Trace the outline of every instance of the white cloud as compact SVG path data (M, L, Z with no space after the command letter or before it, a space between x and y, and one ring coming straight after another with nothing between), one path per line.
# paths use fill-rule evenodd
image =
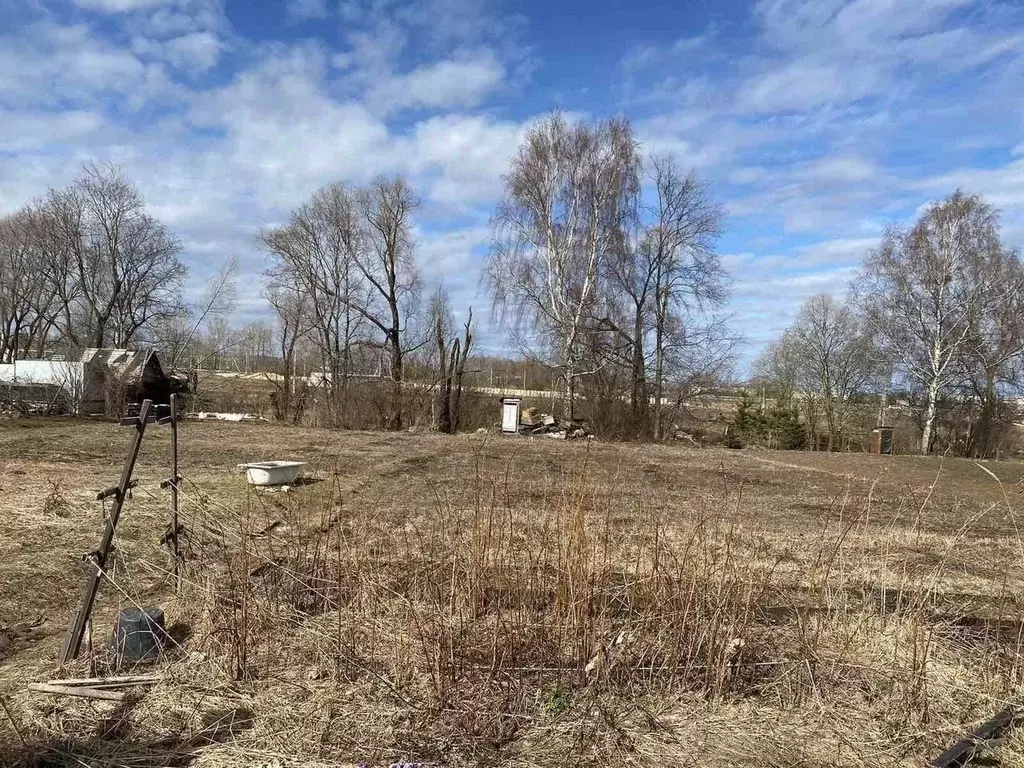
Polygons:
M0 101L25 107L43 105L65 108L69 105L95 107L96 101L109 97L119 97L132 108L163 98L180 98L178 90L160 62L144 61L130 50L106 39L86 24L62 25L40 21L6 37L0 35Z
M416 174L440 173L431 186L431 197L436 203L454 206L471 206L495 200L500 193L501 177L506 171L511 157L517 149L526 126L516 123L495 121L482 116L466 115L448 115L428 119L417 124L403 146L409 169Z
M772 113L788 110L804 110L831 104L845 104L872 93L878 86L880 80L867 61L854 70L844 68L836 64L813 61L796 61L751 78L740 89L737 99L739 110L760 113Z
M708 108L703 107L665 112L635 123L637 134L646 151L653 154L670 153L683 163L703 170L736 162L747 150L769 144L781 136L795 134L791 127L780 121L750 123L737 120L733 116Z
M489 0L402 0L396 4L396 17L408 24L422 28L428 32L431 43L441 49L447 48L454 44L463 45L488 40L513 42L519 21L516 17L495 14Z
M156 40L148 38L137 38L133 40L133 48L139 55L165 61L176 69L195 74L206 72L217 64L225 44L215 34L207 31L188 33L165 40Z
M764 53L750 61L751 72L740 87L736 106L743 111L765 113L788 109L803 110L845 105L867 97L888 98L903 91L957 72L985 64L1006 53L1021 52L1020 34L1003 30L993 18L999 11L984 7L965 20L953 14L971 4L971 0L924 0L912 3L889 0L762 0L756 7Z
M395 62L403 52L408 42L409 37L406 30L386 19L381 19L375 23L371 29L352 31L346 37L348 50L333 54L331 61L335 67L346 70L382 74L389 73Z
M844 185L876 181L881 171L875 163L856 156L846 155L819 158L801 167L797 172L800 178L809 183L820 186Z
M368 94L369 103L386 112L408 108L436 109L472 107L480 103L487 95L501 84L505 74L504 68L491 51L482 51L473 56L456 60L448 59L416 69L406 74L388 77L372 86Z
M1024 157L1020 157L1004 166L990 169L974 168L963 168L916 181L911 184L913 188L930 193L937 198L944 197L958 188L962 188L971 193L981 195L991 204L1003 209L1012 209L1016 215L1024 218Z
M322 184L335 179L362 180L394 168L394 158L386 151L389 133L385 124L375 117L358 101L336 102L326 92L324 51L317 46L309 45L266 55L258 67L240 74L231 84L198 97L190 119L201 126L218 128L226 132L222 150L234 169L257 184L266 202L293 204Z
M205 31L219 32L225 35L229 33L231 26L225 14L223 2L219 0L174 0L173 4L162 5L144 14L130 17L126 22L134 33L157 38L165 38L179 36L190 32Z
M426 233L419 231L414 234L425 284L430 284L443 281L449 289L454 288L460 292L456 306L468 306L477 295L475 281L463 278L477 274L479 264L479 254L489 246L492 233L487 225L475 225L441 233Z
M769 42L778 48L816 51L862 49L880 52L881 44L887 41L925 33L940 27L955 9L971 4L972 0L920 0L916 2L898 2L894 0L784 0L762 0L755 6L755 13Z
M124 13L148 9L167 4L171 4L174 0L72 0L76 5L89 10L111 13Z
M100 130L105 124L104 116L96 112L83 110L69 110L58 113L19 111L0 109L0 153L15 153L50 149L56 144L68 142L82 143L88 140L95 140Z
M178 68L202 72L216 66L223 44L216 36L208 32L194 32L170 40L165 43L167 61Z
M767 180L768 176L768 171L762 167L752 166L738 168L729 173L729 181L735 184L748 185L761 183Z
M79 84L91 84L98 89L117 88L120 83L141 78L144 72L144 68L141 62L127 51L113 48L76 48L74 42L68 41L71 48L63 58L68 68L67 75L68 79Z
M791 266L811 266L838 265L852 266L861 262L865 255L879 245L882 233L880 231L876 236L860 238L845 238L823 241L804 246L798 249L798 256L791 261Z
M848 265L792 274L780 273L775 269L768 269L762 275L756 272L738 276L733 285L732 300L730 307L736 326L741 330L755 355L763 345L775 338L794 321L803 302L818 294L827 293L841 299L845 296L851 280L856 276L857 265Z
M327 0L287 0L286 7L286 13L290 20L299 21L317 19L325 19L331 17L331 10Z

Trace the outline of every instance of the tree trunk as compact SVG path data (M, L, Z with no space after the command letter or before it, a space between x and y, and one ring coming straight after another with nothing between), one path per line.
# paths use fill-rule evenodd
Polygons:
M992 453L996 420L997 397L994 374L986 372L985 390L981 398L981 407L977 422L971 430L967 454L975 458L986 458Z
M664 330L662 313L659 311L656 321L655 338L656 351L655 380L655 402L653 426L653 437L656 441L662 439L663 435L662 417L663 413L664 379Z
M451 372L449 368L446 340L444 336L442 321L440 315L437 320L435 331L439 355L438 378L438 392L435 398L434 419L434 429L445 434L451 431L450 395L451 385ZM457 352L453 348L453 357Z
M638 305L636 309L633 338L631 397L631 407L634 426L638 434L646 432L646 421L648 406L648 397L645 376L645 365L643 341L643 326L641 309Z
M396 327L390 333L390 355L392 382L391 391L391 409L385 427L390 430L401 430L403 421L402 394L403 364L403 356L399 338L399 332Z
M343 364L343 389L346 394L349 382L349 378L352 373L352 340L353 336L352 325L351 286L350 262L346 258L344 269L344 289L345 293L344 316L344 327Z
M284 371L281 388L277 392L277 399L275 403L275 418L280 421L286 420L291 409L292 367L290 358L286 358L284 362Z
M449 416L450 420L450 433L457 434L461 425L461 400L466 361L470 342L470 338L467 333L466 345L460 352L457 345L455 349L455 365L454 382L449 384L450 396ZM458 345L458 339L455 344Z
M834 451L839 450L840 438L838 420L836 414L835 404L830 394L824 398L824 404L827 428L828 428L828 451Z
M565 403L563 408L563 412L570 422L574 420L575 380L575 374L567 364L565 374Z
M450 433L455 434L459 431L461 424L461 399L466 365L473 339L471 330L472 320L472 310L470 307L468 318L465 324L465 335L462 345L457 338L452 346L451 365L454 372L454 377L450 374L448 378L448 385L450 401L449 405Z
M335 345L335 349L330 352L327 366L329 407L330 421L332 427L343 427L343 397L342 362L339 358L338 351Z
M937 377L932 379L929 385L927 394L928 398L923 420L922 436L920 448L921 454L926 455L930 452L934 422L937 411L937 403L939 391L939 382Z

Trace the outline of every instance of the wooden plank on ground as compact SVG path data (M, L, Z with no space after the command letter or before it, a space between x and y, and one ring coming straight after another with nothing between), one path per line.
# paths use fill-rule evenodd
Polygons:
M157 684L162 678L158 675L137 675L134 676L100 677L56 679L47 681L47 684L65 686L109 687Z
M27 686L30 691L49 694L64 695L118 702L124 701L125 696L123 692L99 689L85 686L75 686L57 685L49 683L31 683Z

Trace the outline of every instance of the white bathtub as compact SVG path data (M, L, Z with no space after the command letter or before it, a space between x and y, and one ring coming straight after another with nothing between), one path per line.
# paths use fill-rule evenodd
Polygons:
M261 486L284 485L293 484L302 474L308 462L288 461L264 461L237 465L239 470L245 470L249 484Z

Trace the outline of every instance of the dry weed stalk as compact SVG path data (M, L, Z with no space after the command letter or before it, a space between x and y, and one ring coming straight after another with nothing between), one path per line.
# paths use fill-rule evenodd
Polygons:
M838 764L893 764L949 739L967 711L985 711L1020 683L1021 623L966 624L942 592L944 574L964 537L988 510L966 517L961 528L945 538L921 532L925 504L882 521L874 509L874 485L863 500L847 490L797 550L766 531L737 523L744 495L734 487L695 501L692 516L675 519L644 495L600 494L590 461L541 488L517 480L510 466L494 474L481 447L466 497L424 479L434 507L421 513L397 514L344 496L334 471L315 495L250 493L244 506L232 510L190 488L182 493L191 546L177 610L191 616L192 634L184 653L190 685L220 686L257 699L244 728L231 730L232 748L260 755L295 755L312 764L346 754L355 763L406 758L473 764L511 760L526 765L623 761L626 754L648 765L680 751L667 736L680 701L707 712L707 729L724 706L819 714L815 727L833 735L828 754L778 748L777 763L807 758ZM924 568L904 555L925 543L938 555ZM862 713L874 739L863 737L840 713ZM220 731L191 745L223 742Z

